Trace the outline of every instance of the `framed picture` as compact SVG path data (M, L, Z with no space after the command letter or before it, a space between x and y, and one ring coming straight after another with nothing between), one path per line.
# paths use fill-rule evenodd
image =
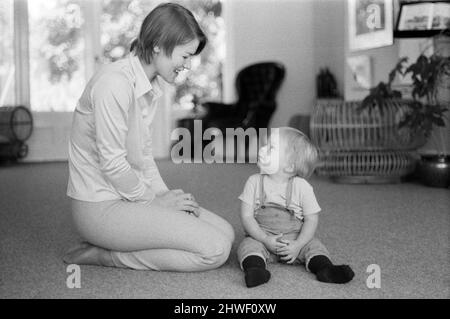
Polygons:
M393 9L392 0L348 0L348 19L349 47L350 51L364 50L391 45L393 44Z
M371 58L366 55L362 55L358 56L352 56L347 58L347 64L351 70L352 78L351 86L353 90L369 90L372 86Z
M394 34L395 37L428 37L450 29L450 3L447 1L427 1L425 2L402 3L400 9Z

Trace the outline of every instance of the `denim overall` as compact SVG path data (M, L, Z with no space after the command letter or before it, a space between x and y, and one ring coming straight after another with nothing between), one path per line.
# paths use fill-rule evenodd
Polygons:
M289 179L286 191L286 206L273 203L265 203L266 198L264 190L264 174L260 175L259 202L256 206L254 213L255 218L261 229L268 234L273 235L284 234L280 239L293 240L297 239L303 225L303 221L295 216L295 211L289 208L292 201L292 190L294 177ZM272 262L283 262L279 257L268 251L264 244L254 239L246 234L246 236L238 248L238 258L240 265L247 256L254 255L262 257L264 260ZM329 253L326 248L317 238L312 238L300 251L296 262L308 264L309 259L317 255L324 255L329 257Z
M265 204L266 198L264 188L264 174L260 174L260 179L259 206L257 204L254 212L255 218L262 230L272 235L285 234L283 235L295 234L295 239L299 232L302 226L302 221L295 216L295 211L289 208L292 200L292 190L293 178L289 179L286 191L286 205L284 206L273 203Z

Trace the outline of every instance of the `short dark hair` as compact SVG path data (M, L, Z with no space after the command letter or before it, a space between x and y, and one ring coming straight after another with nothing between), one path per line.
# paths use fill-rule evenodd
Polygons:
M154 8L146 17L142 23L139 35L131 44L130 51L133 52L146 63L151 63L153 55L153 49L156 45L161 48L167 56L171 56L175 46L185 44L195 39L199 39L199 45L194 55L199 54L203 49L208 41L206 37L192 13L187 9L179 4L171 3L163 3Z

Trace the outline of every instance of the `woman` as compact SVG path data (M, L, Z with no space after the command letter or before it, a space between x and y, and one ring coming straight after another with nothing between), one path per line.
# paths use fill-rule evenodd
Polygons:
M158 76L172 84L181 70L190 68L191 57L201 52L207 40L191 12L179 5L169 3L157 6L143 21L138 38L132 43L129 57L105 66L94 75L87 85L80 99L74 114L69 150L69 168L70 172L67 195L72 198L72 213L77 230L86 241L63 256L66 263L85 264L141 269L172 271L201 271L219 267L227 260L235 234L230 224L220 217L198 206L193 196L180 190L169 190L160 175L151 153L151 125L156 109L156 103L161 94L158 84Z

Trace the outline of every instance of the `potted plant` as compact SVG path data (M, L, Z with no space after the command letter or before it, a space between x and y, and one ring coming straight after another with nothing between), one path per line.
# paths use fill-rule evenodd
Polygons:
M410 70L406 70L405 65L408 61L408 57L403 57L397 63L393 69L389 73L388 78L388 82L380 82L377 86L370 89L370 93L363 99L356 111L360 114L365 112L372 116L382 117L382 120L386 122L382 125L389 125L386 123L390 123L395 126L395 131L391 137L392 142L390 146L394 149L400 150L414 150L422 146L426 143L426 134L412 126L407 125L407 122L403 123L404 118L410 114L412 110L416 109L419 102L413 99L404 99L400 91L393 89L392 85L398 73L404 77Z
M448 152L442 129L439 129L435 135L432 135L434 127L441 128L446 126L446 118L449 107L450 101L443 96L449 96L450 84L450 57L444 57L437 54L432 54L429 58L421 54L416 61L405 70L404 74L412 73L413 85L412 96L415 102L411 104L410 110L400 123L400 127L408 127L424 134L425 137L433 143L436 151L436 154L422 154L417 170L418 176L423 183L429 186L442 187L448 187L450 184L450 155Z
M408 58L402 58L390 73L388 83L380 82L362 102L361 109L373 110L377 106L380 112L390 104L382 102L388 99L401 98L401 92L392 89L392 83L397 73L403 76L411 74L412 82L412 101L408 104L408 108L399 123L399 129L407 129L430 140L435 144L436 154L422 154L417 169L417 175L425 185L439 187L448 187L450 182L450 156L446 147L442 129L437 136L432 135L433 129L437 127L445 127L447 114L450 102L448 99L450 87L450 58L435 53L428 57L421 54L414 63L405 68Z

